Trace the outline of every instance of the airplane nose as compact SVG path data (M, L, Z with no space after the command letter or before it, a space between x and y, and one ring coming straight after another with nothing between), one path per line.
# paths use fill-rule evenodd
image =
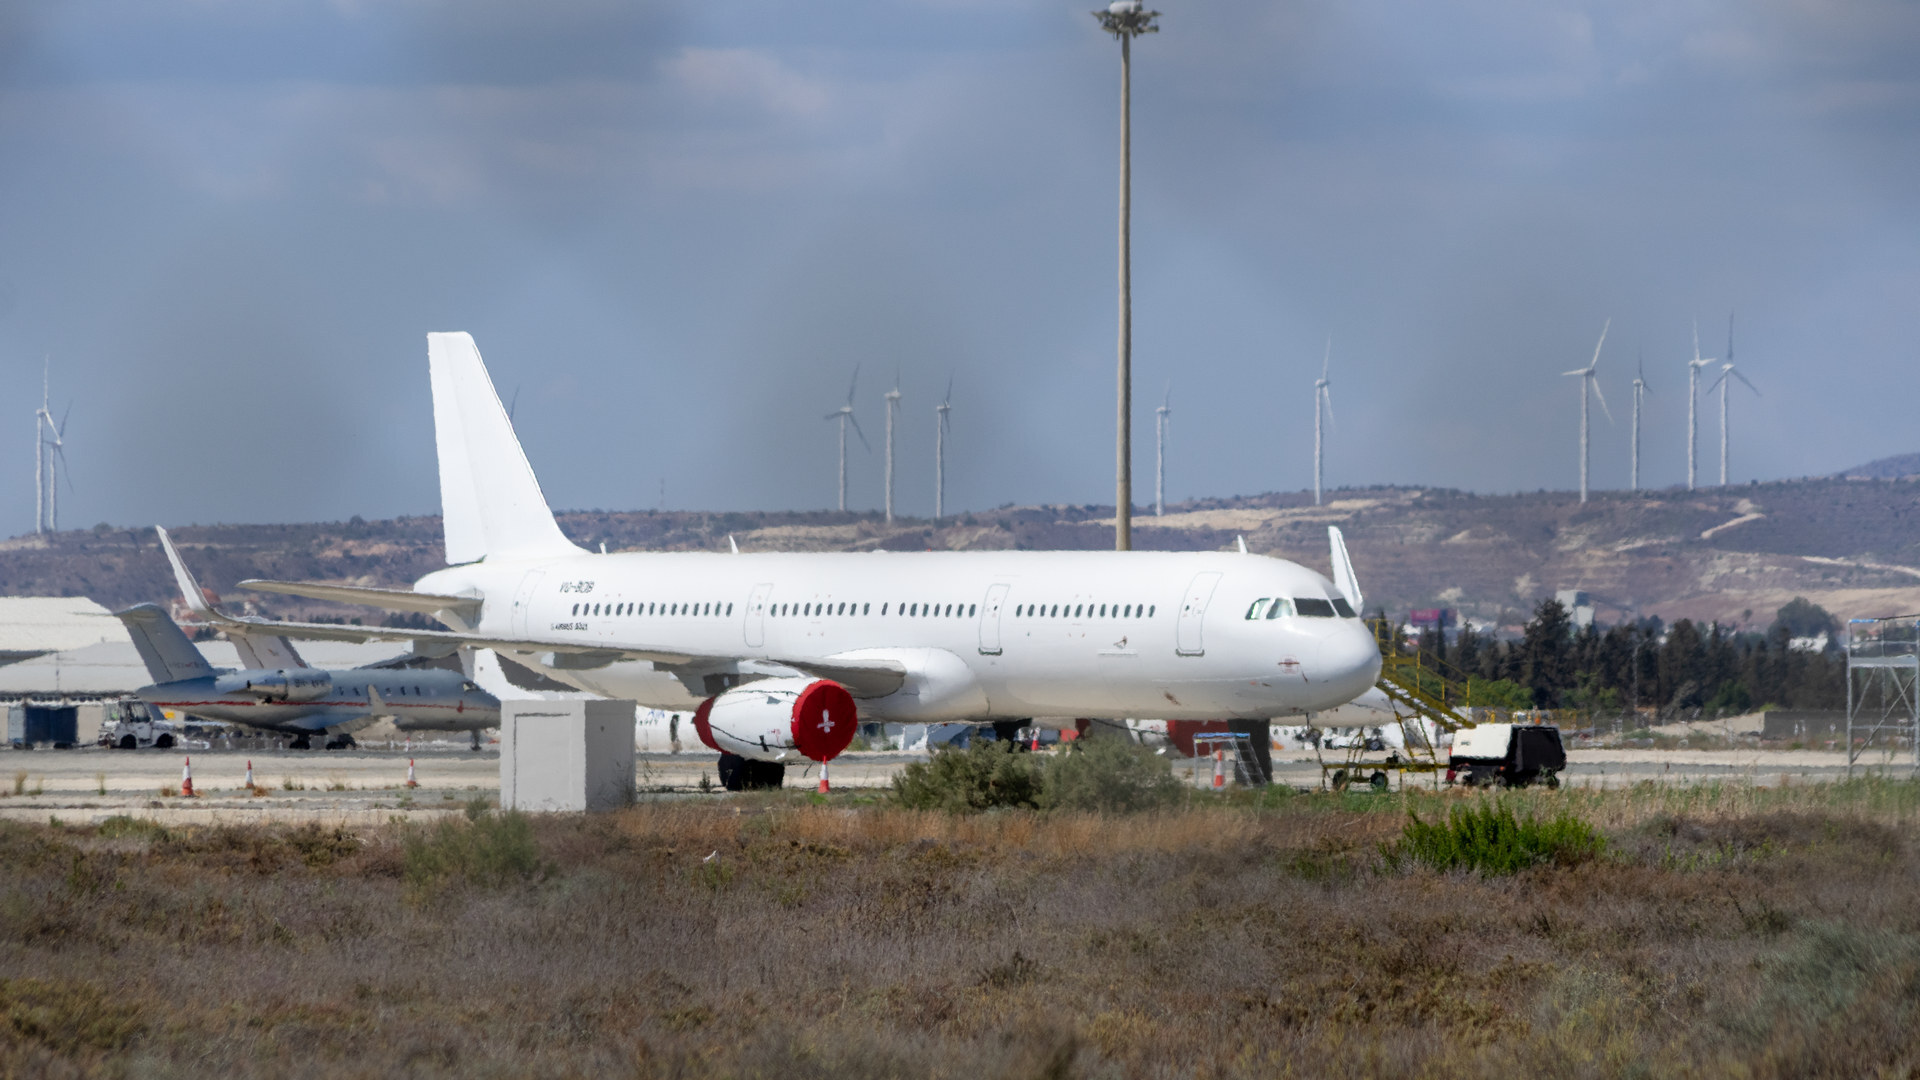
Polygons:
M1348 695L1343 701L1356 697L1378 682L1382 664L1379 648L1372 634L1364 624L1356 621L1343 622L1336 632L1323 641L1321 651L1322 672L1319 681L1329 685Z

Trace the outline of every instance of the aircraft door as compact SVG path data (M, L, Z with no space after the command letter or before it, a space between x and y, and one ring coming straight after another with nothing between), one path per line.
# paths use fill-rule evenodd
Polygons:
M511 631L517 636L525 636L529 635L530 611L535 593L546 572L542 570L532 570L525 575L516 593L511 614Z
M1204 572L1196 575L1187 588L1177 620L1177 654L1197 656L1204 653L1202 626L1205 612L1222 574L1218 572Z
M998 655L1002 652L1001 641L1001 616L1005 598L1011 589L1009 584L994 584L988 589L981 613L979 631L979 652L984 655Z
M746 606L744 629L745 644L751 648L761 648L764 643L764 624L766 604L774 587L772 583L760 583L753 588Z

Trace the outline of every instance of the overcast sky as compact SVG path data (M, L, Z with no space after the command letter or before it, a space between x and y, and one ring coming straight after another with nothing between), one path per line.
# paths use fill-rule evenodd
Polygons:
M658 3L606 0L15 0L0 6L0 431L0 535L32 528L32 411L49 354L56 414L72 403L62 525L314 520L438 511L423 334L472 331L557 508L650 508L714 508L830 508L835 496L834 410L861 364L855 408L875 452L852 452L853 504L880 504L884 389L899 374L902 512L931 511L934 406L952 379L949 506L1112 501L1118 48L1076 2ZM1577 484L1577 379L1605 320L1613 320L1598 371L1615 423L1595 414L1594 486L1626 486L1630 370L1645 353L1644 480L1657 487L1685 478L1685 364L1697 316L1705 355L1721 357L1734 310L1736 360L1764 394L1734 393L1733 478L1799 477L1920 448L1920 6L1910 3L1441 1L1166 4L1162 32L1135 47L1136 492L1151 501L1153 408L1171 383L1170 498L1304 488L1311 482L1312 388L1330 334L1336 426L1328 440L1329 484L1428 483L1495 492ZM1717 403L1702 402L1702 477L1717 476Z

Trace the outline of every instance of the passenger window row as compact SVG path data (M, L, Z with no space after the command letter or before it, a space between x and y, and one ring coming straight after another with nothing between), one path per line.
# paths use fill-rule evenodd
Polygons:
M577 603L573 605L572 616L599 616L603 614L613 616L721 616L731 615L734 604L717 602L689 603L652 603L631 602L599 604Z
M1088 604L1016 605L1015 617L1055 618L1060 617L1080 618L1084 609L1085 617L1112 618L1152 618L1156 612L1158 605L1126 604L1103 604Z
M1301 616L1330 618L1335 617L1352 618L1357 617L1345 597L1336 597L1330 600L1317 597L1295 597L1290 600L1286 598L1264 598L1253 601L1244 617L1248 620L1276 619L1297 614Z
M870 603L784 603L772 605L770 614L776 617L798 616L805 617L817 617L872 614ZM892 603L882 603L881 615L893 614L898 616L915 617L971 617L977 614L977 604L952 604Z

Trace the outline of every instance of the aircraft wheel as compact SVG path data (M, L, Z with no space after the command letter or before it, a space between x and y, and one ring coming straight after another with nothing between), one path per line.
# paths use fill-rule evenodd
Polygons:
M727 753L720 753L718 765L719 780L723 789L730 792L736 792L746 789L749 762L738 755Z
M749 761L747 765L747 785L749 789L776 790L782 787L786 770L785 765L777 762L767 762Z
M311 741L307 736L301 735L292 740L289 745L289 749L304 750L311 750Z

